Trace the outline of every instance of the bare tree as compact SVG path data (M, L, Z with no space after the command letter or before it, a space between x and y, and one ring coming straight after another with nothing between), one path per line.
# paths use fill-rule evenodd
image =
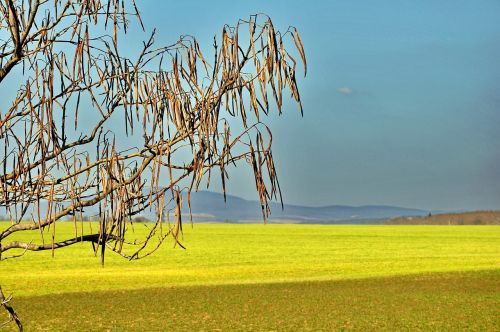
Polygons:
M269 199L282 199L271 151L271 131L262 121L273 107L281 114L283 107L283 95L288 91L302 110L296 79L296 60L301 59L306 69L304 49L297 30L291 27L284 33L275 30L271 19L264 15L253 15L247 20L239 20L235 26L224 26L220 37L214 37L211 58L204 57L196 38L185 35L169 46L156 46L156 32L147 35L135 57L124 51L123 38L133 24L144 31L143 22L134 2L90 0L3 0L0 4L0 172L0 207L6 210L11 223L0 227L0 260L17 257L28 251L53 250L87 240L104 262L105 251L110 250L132 260L150 254L170 235L178 242L182 229L181 210L184 191L190 206L190 193L201 185L209 186L213 175L219 177L224 193L228 167L242 161L252 168L264 219L269 215ZM145 209L153 209L158 217L144 240L132 242L128 236L132 218ZM55 241L56 221L70 217L74 223L74 237ZM99 222L93 233L84 229L80 218L85 208L99 209ZM39 231L39 241L23 242L15 238L24 231Z

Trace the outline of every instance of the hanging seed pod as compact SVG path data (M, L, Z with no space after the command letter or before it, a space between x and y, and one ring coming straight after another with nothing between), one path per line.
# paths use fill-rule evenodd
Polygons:
M288 90L302 112L296 73L296 60L289 54L290 46L298 53L307 71L304 48L297 30L293 28L281 35L269 17L255 14L247 21L239 20L235 26L226 25L214 41L214 59L205 58L195 37L184 36L171 46L160 47L155 44L155 32L150 33L133 59L122 53L123 35L134 29L133 18L145 29L134 0L62 1L53 2L23 1L8 14L10 25L0 26L8 41L0 41L0 84L10 71L3 70L9 61L3 54L10 56L28 50L23 55L23 82L12 97L10 105L0 116L0 138L2 142L0 185L0 206L9 211L11 222L8 228L0 230L0 260L10 249L51 250L86 241L91 242L95 254L100 256L103 263L106 251L112 251L128 259L138 259L153 253L169 236L182 248L183 195L187 195L187 207L192 222L191 192L219 181L226 198L231 167L247 164L252 169L263 220L269 217L271 200L282 197L271 151L272 135L265 123L269 110L284 111L284 96ZM134 239L134 220L143 213L155 214L143 239ZM74 238L59 239L56 224L65 218L73 219ZM27 244L15 236L29 230L38 230L41 237ZM95 223L84 224L82 216L95 219ZM34 223L23 222L31 212ZM21 64L17 59L12 68Z

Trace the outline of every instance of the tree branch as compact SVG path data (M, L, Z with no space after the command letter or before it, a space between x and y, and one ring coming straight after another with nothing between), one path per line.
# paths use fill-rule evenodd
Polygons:
M0 304L5 308L9 315L10 319L10 321L14 320L20 332L24 331L23 330L23 326L16 312L10 304L11 296L7 297L6 299L2 289L0 285Z

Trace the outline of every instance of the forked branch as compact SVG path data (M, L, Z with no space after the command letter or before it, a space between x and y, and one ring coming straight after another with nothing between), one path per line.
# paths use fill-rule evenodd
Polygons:
M23 330L23 326L21 321L18 315L14 309L9 303L12 297L13 296L10 296L6 298L2 290L1 285L0 288L0 305L2 305L8 313L9 316L9 320L1 324L0 323L0 328L8 324L13 321L14 321L17 326L19 331L22 332Z

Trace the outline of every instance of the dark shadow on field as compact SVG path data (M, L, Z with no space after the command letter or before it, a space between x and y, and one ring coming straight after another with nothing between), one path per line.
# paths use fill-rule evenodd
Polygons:
M206 286L201 286L63 294L37 297L16 298L13 302L29 331L191 331L309 331L356 330L440 330L453 331L462 330L495 331L500 327L500 269L475 272L440 273L357 280Z

